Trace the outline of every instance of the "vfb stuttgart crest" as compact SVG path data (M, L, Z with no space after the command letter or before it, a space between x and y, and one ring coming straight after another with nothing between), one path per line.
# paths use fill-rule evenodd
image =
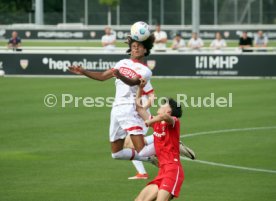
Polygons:
M156 60L148 60L147 63L148 67L152 70L155 68L156 64Z
M25 70L28 66L29 62L27 59L22 59L21 58L20 63L21 68Z

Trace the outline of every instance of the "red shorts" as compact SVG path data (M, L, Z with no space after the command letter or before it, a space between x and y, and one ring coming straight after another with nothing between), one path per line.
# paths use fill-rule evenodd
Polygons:
M155 184L156 184L160 190L162 189L167 191L171 193L174 197L178 197L180 192L181 187L184 180L184 172L182 167L181 164L166 164L160 168L158 174L153 181L150 182L146 185Z

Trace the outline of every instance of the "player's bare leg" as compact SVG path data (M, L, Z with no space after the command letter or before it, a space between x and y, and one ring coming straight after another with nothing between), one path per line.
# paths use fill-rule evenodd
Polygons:
M135 201L151 201L155 200L158 194L158 186L154 184L152 184L147 186L139 193L139 194L137 198L136 197Z
M167 191L162 189L158 191L157 197L156 201L168 201L172 199L174 197Z
M124 148L134 148L133 144L131 140L130 135L127 135L126 139L125 137Z
M111 149L112 153L114 153L118 152L122 150L124 146L124 141L126 140L122 139L118 139L120 140L117 140L113 142L111 142Z
M135 149L138 153L143 149L145 145L144 136L143 134L139 135L131 135L130 133L130 137L132 142Z

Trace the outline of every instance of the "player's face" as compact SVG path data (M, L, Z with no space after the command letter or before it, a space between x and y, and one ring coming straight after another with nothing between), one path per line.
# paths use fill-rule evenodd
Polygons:
M161 105L157 112L158 115L166 114L171 115L172 110L171 109L170 105L167 103L162 105Z
M161 31L161 28L158 24L156 27L156 31L159 32Z
M144 57L144 55L146 52L146 50L142 44L138 42L133 42L131 45L131 57L135 59L139 59Z
M219 39L217 40L221 39L221 37L220 33L216 33L216 39Z
M108 35L112 34L111 33L111 29L108 27L106 28L105 29L105 33Z
M12 32L12 37L15 38L17 37L17 32Z

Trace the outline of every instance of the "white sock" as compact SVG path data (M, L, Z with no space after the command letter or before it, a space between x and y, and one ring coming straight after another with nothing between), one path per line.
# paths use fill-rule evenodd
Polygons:
M144 148L139 152L139 156L142 157L148 157L152 156L156 154L154 144L149 144L151 145L144 146Z
M124 148L126 149L123 149L115 153L112 153L112 158L122 160L134 160L145 161L149 162L150 161L149 157L140 156L137 152L136 150L128 148Z
M134 166L139 174L146 174L146 170L145 169L142 161L132 160L132 162Z
M153 143L154 141L154 136L152 135L148 135L150 136L147 136L144 138L146 142L147 145L149 145Z

